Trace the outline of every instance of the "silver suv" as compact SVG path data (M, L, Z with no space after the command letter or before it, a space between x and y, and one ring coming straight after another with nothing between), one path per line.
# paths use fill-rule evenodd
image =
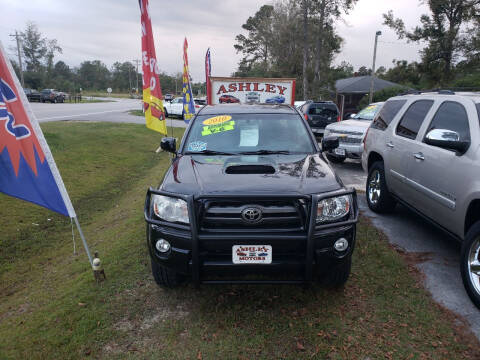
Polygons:
M367 201L371 210L380 213L392 211L397 202L401 202L462 242L461 257L461 274L467 292L476 306L480 308L480 160L480 93L456 93L449 91L440 91L435 93L421 93L395 97L388 100L369 128L364 143L365 149L362 156L362 166L368 173L366 189Z

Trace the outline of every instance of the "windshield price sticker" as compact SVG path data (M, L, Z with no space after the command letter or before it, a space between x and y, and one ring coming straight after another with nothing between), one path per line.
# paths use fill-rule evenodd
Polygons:
M202 136L205 136L224 132L234 130L235 128L235 122L236 121L232 120L230 121L221 123L214 125L208 125L203 127Z
M188 146L188 151L193 152L198 152L205 151L207 148L207 144L206 142L196 141L194 142L190 142Z
M228 115L219 115L221 116L217 116L204 120L203 123L205 125L216 125L227 122L228 121L232 119L232 117Z

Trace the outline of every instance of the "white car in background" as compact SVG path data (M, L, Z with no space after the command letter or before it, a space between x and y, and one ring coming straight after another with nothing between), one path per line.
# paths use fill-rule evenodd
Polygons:
M334 163L342 163L346 158L357 159L361 159L363 151L363 140L368 129L371 123L383 106L384 102L380 102L376 103L372 103L350 119L330 124L325 127L324 137L331 136L337 136L339 139L339 147L325 154L328 160Z
M183 97L177 97L170 101L163 101L165 112L166 117L173 116L179 117L183 118L183 110L184 112L183 103ZM194 99L195 108L195 112L197 112L204 106L200 104L203 101L200 99Z

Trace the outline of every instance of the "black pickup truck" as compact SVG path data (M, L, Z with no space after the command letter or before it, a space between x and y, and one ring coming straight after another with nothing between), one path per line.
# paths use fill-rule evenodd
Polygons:
M203 107L186 129L178 151L175 138L162 138L161 149L175 154L172 163L158 188L150 188L147 193L144 212L147 225L147 239L154 279L160 286L175 287L189 277L195 285L236 283L249 284L278 283L310 283L317 280L329 286L342 286L350 275L352 253L354 248L358 213L356 194L353 189L346 189L327 163L307 123L299 111L289 105L268 105L224 104ZM323 138L322 147L326 152L338 146L338 138Z

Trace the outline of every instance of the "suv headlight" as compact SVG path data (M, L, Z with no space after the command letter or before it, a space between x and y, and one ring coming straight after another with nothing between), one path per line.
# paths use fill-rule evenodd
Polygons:
M156 216L163 220L170 222L179 222L189 224L189 219L187 202L181 199L175 198L159 195L153 195L153 209Z
M318 204L317 211L317 215L316 219L317 223L322 223L333 222L341 219L349 214L352 202L352 198L351 195L344 195L342 196L334 197L321 200Z

